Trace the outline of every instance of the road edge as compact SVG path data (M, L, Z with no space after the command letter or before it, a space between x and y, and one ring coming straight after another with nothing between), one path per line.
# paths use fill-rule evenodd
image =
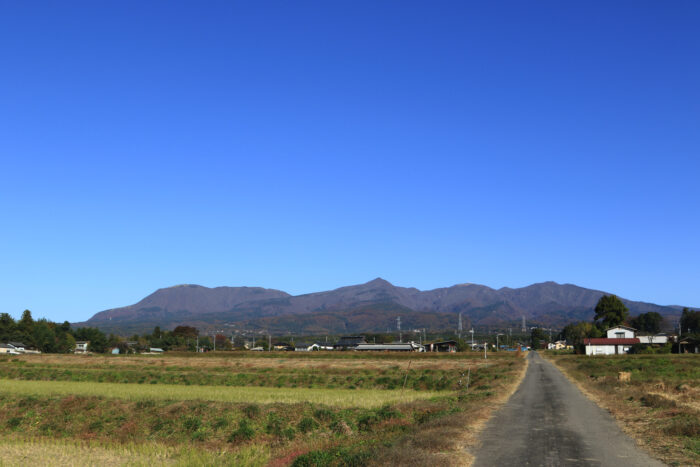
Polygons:
M549 355L542 354L540 355L553 365L557 369L583 394L590 400L610 415L620 430L633 440L637 448L643 451L652 458L666 465L666 460L659 457L659 455L651 449L639 435L628 426L622 422L608 404L596 394L588 389L579 381L568 373L566 369L556 363L556 360Z
M497 398L490 402L476 418L474 423L470 424L467 428L465 439L462 446L462 451L465 455L464 462L461 466L470 467L473 465L475 458L475 450L480 446L481 442L480 436L489 421L495 414L513 395L521 385L529 367L529 353L523 355L524 363L511 386Z

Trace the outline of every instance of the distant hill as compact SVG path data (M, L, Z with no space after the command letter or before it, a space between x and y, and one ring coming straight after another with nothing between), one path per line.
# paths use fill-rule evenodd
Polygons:
M395 286L379 277L369 282L328 291L295 296L278 290L255 287L223 287L211 288L195 285L181 285L158 290L134 305L99 312L87 321L74 325L97 327L105 331L125 334L149 332L156 326L167 329L183 324L205 329L227 325L234 328L265 329L275 333L334 333L381 332L395 328L396 317L401 316L403 329L424 328L436 330L455 328L458 314L463 313L464 328L490 326L518 326L523 315L530 324L560 326L575 320L592 320L595 305L604 292L584 288L569 284L546 282L515 289L509 288L493 289L483 285L465 284L425 291ZM623 299L633 315L653 311L674 319L681 314L678 306L663 306Z

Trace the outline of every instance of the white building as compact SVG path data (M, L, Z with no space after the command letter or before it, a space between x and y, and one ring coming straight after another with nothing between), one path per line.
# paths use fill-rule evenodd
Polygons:
M635 333L636 329L630 327L624 326L616 326L606 330L607 338L636 338Z

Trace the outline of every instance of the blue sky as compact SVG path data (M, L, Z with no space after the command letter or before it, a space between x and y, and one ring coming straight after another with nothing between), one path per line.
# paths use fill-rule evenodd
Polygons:
M2 1L0 11L0 310L18 317L25 308L53 320L82 320L101 310L133 303L158 288L184 283L263 286L300 294L366 281L380 276L398 285L427 289L466 282L515 287L551 280L615 292L623 297L665 304L700 305L700 30L700 3L695 1L557 2L18 2Z

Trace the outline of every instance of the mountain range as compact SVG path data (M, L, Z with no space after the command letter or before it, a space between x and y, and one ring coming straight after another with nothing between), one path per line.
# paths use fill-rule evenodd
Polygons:
M524 315L528 323L555 327L579 320L592 321L595 304L605 292L583 288L575 285L544 282L520 288L493 288L475 284L462 284L427 291L395 286L380 277L364 284L342 287L334 290L294 296L279 290L256 287L221 287L211 288L188 284L160 289L133 305L101 311L85 322L74 325L97 327L106 332L125 334L150 332L155 326L167 329L180 325L191 325L203 330L226 326L234 329L265 330L275 334L298 333L307 334L381 332L396 328L396 318L400 316L403 329L426 328L432 330L456 329L459 313L463 315L463 328L519 326ZM680 314L681 307L660 305L623 299L632 316L653 311L669 319L676 319Z

